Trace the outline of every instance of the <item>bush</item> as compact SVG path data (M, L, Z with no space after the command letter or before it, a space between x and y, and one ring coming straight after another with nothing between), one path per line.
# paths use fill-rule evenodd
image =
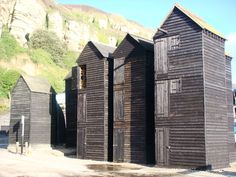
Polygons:
M51 64L53 63L51 54L44 50L45 49L40 49L40 48L38 49L34 49L29 52L29 55L31 59L34 63L41 64Z
M25 49L21 47L13 36L6 31L8 30L4 30L0 39L0 59L9 59L14 56L25 51Z
M55 63L60 64L62 61L63 55L65 54L66 50L66 45L62 43L62 42L56 34L52 32L44 30L39 30L35 32L30 39L30 41L29 46L34 49L43 49L49 53L52 57L52 59Z
M20 75L18 71L13 70L9 70L1 68L0 69L0 98L8 98L9 94L11 91L16 82Z

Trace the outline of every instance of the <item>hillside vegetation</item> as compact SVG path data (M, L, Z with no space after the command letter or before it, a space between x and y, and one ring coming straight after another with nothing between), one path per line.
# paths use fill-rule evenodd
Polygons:
M20 74L25 74L42 77L48 80L57 92L64 92L64 78L72 67L86 43L90 40L103 43L112 46L117 46L121 41L127 32L147 38L151 38L153 31L142 26L134 22L117 15L107 13L92 7L81 5L64 5L55 3L54 0L25 0L23 1L11 0L0 2L0 92L0 111L6 110L9 106L10 93Z
M5 28L0 39L0 104L0 111L6 110L9 106L7 101L10 97L10 93L18 78L22 74L36 75L44 78L48 80L57 92L64 92L64 78L74 64L79 52L68 51L65 46L58 38L55 33L43 30L36 31L32 36L28 44L29 46L27 49L20 46L14 37Z

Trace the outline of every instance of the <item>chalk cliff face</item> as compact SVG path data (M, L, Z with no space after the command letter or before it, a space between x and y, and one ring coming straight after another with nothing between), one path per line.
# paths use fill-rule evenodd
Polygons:
M26 34L32 35L33 32L38 29L46 29L55 32L59 37L59 38L65 42L70 50L81 51L88 40L91 40L105 43L112 46L118 45L117 43L125 34L127 32L145 37L151 38L153 31L149 30L138 24L127 20L120 16L109 14L100 10L88 6L76 5L61 5L56 3L52 0L0 0L0 35L4 26L7 26L12 34L22 46L26 46Z
M20 43L24 45L26 43L26 39L25 36L27 33L32 34L35 30L43 28L45 24L45 18L46 14L45 9L37 0L16 0L13 8L12 15L10 13L11 19L8 26L9 26L11 34L15 36L15 37Z

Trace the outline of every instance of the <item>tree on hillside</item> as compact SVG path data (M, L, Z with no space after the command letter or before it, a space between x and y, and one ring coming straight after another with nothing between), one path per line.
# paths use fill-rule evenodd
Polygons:
M63 56L66 52L66 46L59 38L54 32L52 32L45 30L38 30L34 32L30 38L29 47L35 49L42 49L46 51L51 54L52 58L55 63L59 64L62 62Z

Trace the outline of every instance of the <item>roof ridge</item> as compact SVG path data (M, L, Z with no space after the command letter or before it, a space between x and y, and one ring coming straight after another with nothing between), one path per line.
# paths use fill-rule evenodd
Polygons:
M147 42L153 43L154 42L150 39L145 38L140 36L128 33L126 33L132 37L138 38L143 40Z
M182 6L176 3L174 7L178 8L178 9L186 15L198 25L203 29L205 29L224 39L226 38L212 26L208 23L206 22L200 17L196 15Z
M105 46L105 47L116 48L116 47L111 46L98 41L94 41L90 40L92 41L88 41L94 44L97 44Z

